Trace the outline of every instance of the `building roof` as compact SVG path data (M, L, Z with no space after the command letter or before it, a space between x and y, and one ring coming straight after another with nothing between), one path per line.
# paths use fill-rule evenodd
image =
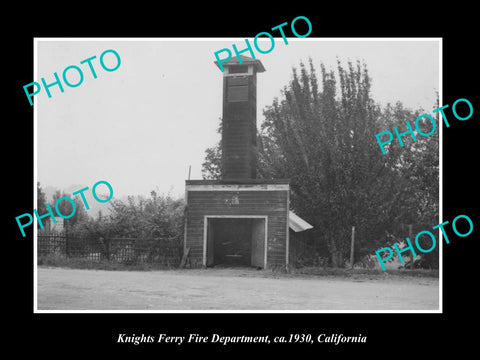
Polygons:
M185 180L186 185L215 185L238 184L253 184L251 185L260 184L290 184L290 179L259 179L261 178L249 179L242 178L240 179L229 179L207 180Z
M238 55L241 59L242 60L242 64L240 64L240 63L237 56L235 56L231 58L227 61L223 63L222 64L223 67L230 65L244 65L253 64L256 70L256 72L264 72L266 71L261 61L260 60L251 58L247 56L242 55ZM220 70L221 69L218 63L218 61L214 61L214 62Z
M289 226L293 231L298 232L310 229L314 228L313 227L313 226L301 218L293 212L289 210Z

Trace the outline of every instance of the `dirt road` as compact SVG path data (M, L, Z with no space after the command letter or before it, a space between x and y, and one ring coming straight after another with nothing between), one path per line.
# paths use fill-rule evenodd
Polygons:
M388 276L375 278L364 276L359 278L274 275L270 273L248 269L222 269L151 271L117 271L85 270L38 267L38 310L439 310L439 282L437 278Z

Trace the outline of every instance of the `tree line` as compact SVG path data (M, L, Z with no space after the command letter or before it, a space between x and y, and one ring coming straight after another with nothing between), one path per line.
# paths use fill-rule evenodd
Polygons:
M118 237L147 238L182 239L185 203L183 199L179 199L166 195L160 195L151 190L150 197L140 196L128 196L126 200L113 198L109 203L108 214L99 213L97 218L88 215L81 198L72 197L76 207L76 213L70 218L64 220L64 227L66 231L86 236L93 236L97 238ZM37 182L37 209L46 209L47 202L53 210L56 202L62 196L71 197L71 194L58 190L53 194L52 199L48 202L40 184ZM59 202L59 209L61 213L69 215L72 211L72 206L70 202Z

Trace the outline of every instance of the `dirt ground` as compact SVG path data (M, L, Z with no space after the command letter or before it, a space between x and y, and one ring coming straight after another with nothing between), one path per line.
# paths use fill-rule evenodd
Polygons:
M38 310L321 310L439 310L439 282L437 278L427 277L395 276L374 276L364 275L352 277L296 275L279 274L251 269L217 269L146 271L110 271L38 267L37 294Z

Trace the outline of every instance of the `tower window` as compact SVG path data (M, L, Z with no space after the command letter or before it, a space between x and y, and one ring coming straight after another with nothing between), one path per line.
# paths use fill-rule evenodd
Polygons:
M229 74L235 74L244 73L248 73L248 66L246 65L240 65L238 66L233 66L229 68Z

